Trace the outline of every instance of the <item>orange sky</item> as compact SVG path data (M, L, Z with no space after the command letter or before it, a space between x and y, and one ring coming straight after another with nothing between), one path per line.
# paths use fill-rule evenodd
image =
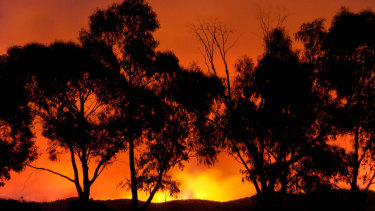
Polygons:
M375 10L375 0L231 0L148 0L158 16L161 26L155 35L160 42L159 50L173 50L185 67L195 61L204 68L199 49L199 44L189 29L189 25L199 20L216 19L228 24L235 32L233 37L237 44L229 53L229 63L232 68L236 59L245 54L249 55L255 60L262 52L261 32L256 18L260 9L275 11L279 8L288 18L286 24L287 31L292 34L296 32L301 24L319 17L331 19L341 6L346 6L356 12L363 9L370 9ZM0 0L0 53L3 54L9 46L35 42L49 43L55 40L77 40L79 30L87 26L88 18L98 7L102 8L116 1L110 0ZM254 194L254 190L251 184L241 182L240 165L232 158L222 153L217 164L210 168L197 164L194 160L189 163L183 172L175 171L174 176L182 181L180 198L195 198L225 201L245 197ZM51 174L30 169L28 169L20 174L12 174L12 180L8 182L5 187L0 188L0 198L10 198L40 201L48 201L76 196L76 191L72 183ZM131 194L118 186L121 180L128 176L128 169L126 155L120 155L117 161L105 171L94 184L91 196L96 199L128 198ZM51 168L67 174L71 173L69 160L63 159L56 163L49 162L46 156L42 156L34 165ZM37 142L42 151L46 140L38 136ZM162 193L156 196L155 201L164 201L165 197Z

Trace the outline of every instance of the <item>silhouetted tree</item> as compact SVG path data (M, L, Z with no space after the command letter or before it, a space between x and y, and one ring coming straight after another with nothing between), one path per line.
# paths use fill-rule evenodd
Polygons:
M157 108L160 104L157 98L147 86L151 83L154 73L152 69L152 62L155 55L154 50L157 44L152 34L159 26L156 19L156 15L148 4L143 1L125 1L120 4L114 4L106 10L99 10L90 17L89 31L81 31L81 39L85 46L92 46L94 54L97 46L108 49L109 55L114 59L108 61L108 58L101 56L99 51L97 56L103 60L103 62L107 62L115 69L112 71L122 72L122 78L114 88L115 92L112 97L117 110L117 115L119 116L117 128L123 131L124 137L129 153L129 164L131 177L130 182L130 187L132 194L132 206L134 210L139 210L138 197L139 179L137 178L136 159L135 151L137 145L141 145L143 132L150 128L157 127L158 124L153 124L152 118L159 120L157 109L154 110L154 104Z
M178 182L173 180L169 173L174 166L183 167L182 161L187 160L193 148L192 142L194 138L193 133L196 120L195 114L190 112L187 105L183 105L183 99L179 98L177 93L187 91L179 89L194 88L196 87L183 87L187 83L195 83L185 78L188 76L205 81L208 77L200 73L195 74L191 72L180 68L177 58L170 52L155 52L157 44L152 34L159 26L156 15L144 0L130 0L110 6L107 10L99 10L90 17L89 30L81 32L80 37L83 45L90 49L93 55L113 72L120 73L120 77L114 78L107 84L111 91L104 95L115 110L115 116L112 122L117 134L120 134L129 154L130 179L127 183L132 193L132 206L134 210L147 209L157 191L166 189L172 195L179 192ZM151 193L146 201L141 207L138 201L138 189Z
M110 116L112 112L106 104L98 98L98 93L103 92L101 83L105 80L105 69L100 63L92 59L91 55L81 47L72 43L61 43L57 42L49 46L45 46L38 44L30 44L23 47L17 47L13 50L18 52L17 57L13 55L8 56L16 61L15 69L28 75L29 80L27 84L29 98L31 102L30 109L41 121L43 127L42 134L50 140L49 156L52 161L56 160L62 152L67 152L70 156L74 176L70 177L47 168L28 166L38 169L47 171L64 178L74 183L81 201L88 202L90 193L90 188L104 169L113 159L116 154L122 147L116 136L111 136L109 124ZM90 178L89 163L95 162L94 169Z
M306 191L306 183L314 181L314 185L332 186L329 176L336 174L338 169L330 167L336 166L340 160L332 155L342 156L343 152L335 149L326 144L327 138L332 132L332 126L325 108L326 104L325 100L314 83L315 79L310 65L300 62L297 54L291 49L291 41L282 28L276 28L270 32L265 42L266 51L255 68L251 60L245 57L236 64L238 75L235 82L235 89L234 108L230 110L228 126L229 130L228 137L236 142L232 145L234 153L241 154L241 160L246 169L245 175L255 186L258 193L270 198L277 189L282 193ZM325 166L320 164L323 157L331 157L330 163L324 161Z
M227 121L224 107L228 106L230 109L232 106L231 73L228 65L228 60L227 56L230 50L235 44L232 39L233 31L228 26L221 22L217 21L204 21L190 27L203 47L202 53L207 69L208 74L212 83L204 83L211 86L209 89L204 89L210 92L208 101L204 102L197 102L193 99L189 98L191 103L190 107L194 107L195 112L204 113L200 117L198 124L199 132L199 142L201 146L200 154L205 155L204 163L211 165L215 163L217 154L227 147L227 143L225 141L225 134ZM190 89L189 94L181 93L183 98L187 98L184 96L196 96L202 94L201 90ZM201 72L203 75L203 71L198 68L196 72ZM202 104L206 108L202 111ZM224 70L219 70L223 66Z
M10 48L5 55L0 55L0 95L2 99L0 106L0 186L4 185L5 181L9 180L11 171L19 172L24 169L26 165L35 159L37 155L32 138L31 124L33 120L33 116L27 107L29 100L25 87L27 83L26 75L14 69L9 68L8 66L17 65L17 61L13 58L17 58L19 53L16 48Z
M214 61L216 49L220 52L221 58L225 64L229 36L231 32L218 23L211 23L194 26L193 29L204 48L204 54L211 75L226 83L225 97L216 99L212 105L214 109L210 110L211 114L206 119L207 124L200 126L212 131L205 134L211 139L217 139L205 144L216 144L220 148L227 148L239 162L243 164L245 177L254 184L256 190L259 195L272 195L276 190L280 190L284 193L289 192L312 191L320 186L329 187L334 186L331 176L337 176L345 168L332 168L339 165L343 152L326 144L327 137L332 133L329 115L327 117L327 109L322 109L326 104L326 100L314 83L315 78L311 65L300 62L297 54L291 48L291 42L281 27L271 31L262 21L265 45L265 53L261 58L256 69L251 60L246 57L239 60L235 67L237 76L231 87L228 66L224 65L226 79L219 79L217 65ZM323 162L319 157L331 157L331 162ZM313 168L309 168L313 164Z
M348 179L352 191L358 191L359 187L358 180L362 179L364 190L367 190L373 183L375 176L373 169L374 136L375 81L374 77L375 63L375 14L371 11L363 11L359 13L353 13L342 7L340 12L335 16L328 31L323 26L323 19L319 19L313 22L302 25L301 31L297 33L297 37L304 43L306 57L314 61L315 66L320 79L320 83L325 87L326 91L331 93L331 98L335 101L336 107L335 113L336 127L336 132L343 136L348 136L352 138L352 150L349 154L348 160L350 173ZM360 174L361 168L365 172Z

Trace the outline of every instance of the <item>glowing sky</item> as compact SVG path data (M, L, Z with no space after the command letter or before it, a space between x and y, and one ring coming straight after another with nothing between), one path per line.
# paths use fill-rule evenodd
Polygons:
M203 66L199 49L199 44L189 28L191 24L200 20L217 19L229 25L235 32L233 39L237 43L229 53L228 61L231 67L237 58L246 54L255 60L262 52L262 38L257 19L260 10L281 11L282 14L287 15L286 28L291 35L296 32L301 24L322 17L329 21L342 5L347 7L356 12L365 9L375 10L375 0L244 0L148 0L158 16L161 26L154 36L160 41L159 50L172 50L178 57L182 65L186 66L194 62ZM87 26L88 18L98 7L102 8L116 1L110 0L0 0L0 54L5 53L7 48L13 45L20 45L32 42L50 43L56 40L77 40L79 30ZM241 182L240 165L232 158L223 153L219 158L219 162L211 168L197 164L194 160L189 163L183 172L175 172L174 176L182 181L180 198L195 198L225 201L245 197L254 194L254 190L251 184ZM12 174L12 180L7 183L5 187L0 188L0 197L41 201L49 201L78 195L73 184L59 177L43 172L28 169L20 174ZM94 184L91 196L96 199L128 198L131 194L119 186L119 182L128 176L128 169L126 155L121 155L116 163L110 166ZM71 168L68 160L63 158L57 163L50 163L44 155L33 164L49 168L71 175ZM42 151L46 140L38 136L36 140ZM155 201L162 201L166 199L162 193L156 196Z

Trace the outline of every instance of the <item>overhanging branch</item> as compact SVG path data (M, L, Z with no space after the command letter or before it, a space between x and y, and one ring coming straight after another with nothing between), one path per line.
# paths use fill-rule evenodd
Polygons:
M46 168L37 167L27 164L27 166L35 169L40 170L46 171L59 176L64 178L72 182L76 182L74 180L67 176L62 174Z

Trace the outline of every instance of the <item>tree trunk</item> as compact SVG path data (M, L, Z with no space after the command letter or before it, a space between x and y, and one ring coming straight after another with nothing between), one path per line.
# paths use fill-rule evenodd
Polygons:
M136 172L134 148L135 148L134 143L134 133L133 129L134 121L134 106L132 102L133 101L129 101L129 110L128 114L129 122L130 122L128 130L129 130L128 137L129 135L129 163L131 178L131 182L132 204L132 211L136 211L140 210L138 199L138 185ZM133 94L131 89L133 86L132 76L130 74L129 77L129 86L130 90L129 95L129 99L133 99Z
M359 191L357 182L358 178L360 164L359 161L359 128L358 125L355 129L354 146L353 164L353 169L351 185L351 191L353 192L357 192Z
M258 209L256 210L275 210L275 193L274 188L271 184L271 187L265 187L262 193L259 198L258 205Z
M141 210L146 211L151 203L152 200L155 195L159 189L161 185L163 176L164 174L164 170L162 170L159 174L159 175L156 186L154 188L150 194L150 195L147 200L143 205Z
M353 164L353 169L351 185L351 190L354 194L354 192L358 192L359 190L357 182L358 178L360 165L359 152L359 142L360 122L360 113L362 112L361 109L361 97L360 99L361 94L360 89L357 89L357 96L356 113L357 111L356 117L354 121L355 121L354 147Z
M83 182L83 195L81 200L85 201L85 202L89 201L90 191L90 186L89 173L89 169L88 167L86 153L83 153L82 164Z
M285 153L281 167L280 176L281 189L280 191L282 195L285 195L287 192L288 178L287 180L289 169L287 163L286 157L287 157L286 153Z
M132 207L134 211L137 210L139 210L138 198L137 189L137 182L135 166L134 153L134 141L132 136L129 141L129 162L131 177L131 183L132 201Z
M281 186L281 191L280 189L281 194L286 194L287 192L287 178L285 173L284 172L281 176L280 180Z
M75 161L74 151L72 146L71 145L69 146L71 157L71 161L73 169L74 175L74 183L76 187L77 193L78 191L78 195L80 199L80 200L84 199L83 192L82 188L79 182L79 177L78 172L77 165Z
M79 197L80 201L84 203L88 202L89 200L89 194L90 196L89 189L86 193L86 190L80 194Z

